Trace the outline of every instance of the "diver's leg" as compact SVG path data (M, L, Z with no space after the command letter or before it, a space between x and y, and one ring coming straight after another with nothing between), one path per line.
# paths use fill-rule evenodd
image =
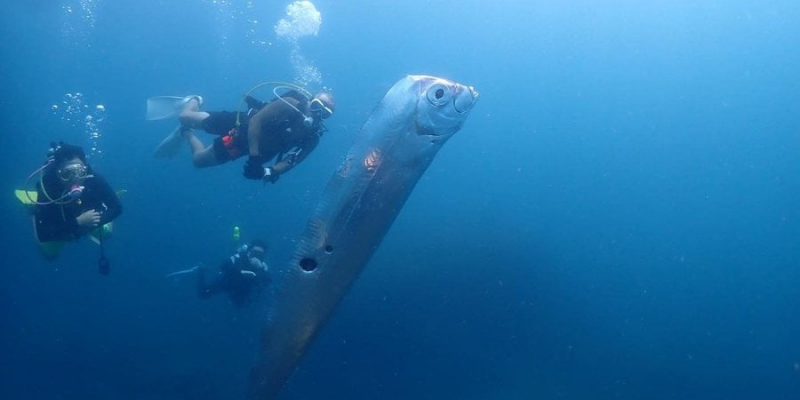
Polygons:
M204 168L219 165L220 163L217 159L215 150L213 145L206 146L197 138L192 129L184 127L182 127L182 133L189 143L192 154L193 165L198 168Z
M192 128L201 128L203 120L205 120L210 114L199 109L200 105L197 98L191 98L184 106L179 116L180 121L182 126Z

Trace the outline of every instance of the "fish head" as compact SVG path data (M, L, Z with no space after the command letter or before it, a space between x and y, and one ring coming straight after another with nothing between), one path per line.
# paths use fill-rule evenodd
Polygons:
M447 138L458 131L466 120L479 95L472 87L436 77L420 75L413 75L408 77L413 82L418 94L416 116L417 132L421 135Z

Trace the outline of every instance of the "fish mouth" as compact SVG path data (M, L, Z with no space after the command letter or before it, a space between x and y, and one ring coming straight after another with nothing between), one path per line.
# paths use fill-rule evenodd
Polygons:
M418 136L427 138L431 139L438 138L443 135L436 134L436 130L435 130L429 127L422 126L418 121L416 124L416 131Z
M479 94L473 87L469 86L464 86L462 90L459 90L454 101L454 105L455 111L461 114L467 113L473 107L479 96Z

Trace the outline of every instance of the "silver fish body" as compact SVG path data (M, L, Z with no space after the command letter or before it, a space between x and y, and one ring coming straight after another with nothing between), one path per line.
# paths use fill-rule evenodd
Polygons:
M314 338L365 266L379 245L418 181L444 143L461 128L479 95L470 87L431 76L408 76L396 83L377 106L364 125L341 166L330 180L300 239L288 269L282 275L271 305L267 324L262 334L262 345L257 364L251 372L250 393L252 399L264 400L273 399L296 368Z

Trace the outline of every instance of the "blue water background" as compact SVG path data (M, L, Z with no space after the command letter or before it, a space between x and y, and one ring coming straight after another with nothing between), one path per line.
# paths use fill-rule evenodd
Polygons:
M301 52L322 72L323 82L337 97L338 109L320 146L307 161L275 184L264 186L241 178L241 160L208 170L194 170L186 154L169 161L153 159L152 148L173 128L173 121L144 121L146 98L159 95L203 94L206 109L234 109L245 91L261 81L295 79L290 46L271 31L288 2L205 1L95 1L94 24L88 23L78 1L11 1L4 6L0 28L3 145L0 151L3 268L0 292L0 399L243 399L265 304L237 310L222 297L198 301L191 279L166 280L163 275L201 262L214 267L231 251L231 228L239 225L245 238L260 237L270 242L269 263L283 269L306 218L361 125L389 87L406 74L433 74L475 86L482 96L463 130L448 142L421 181L373 259L280 396L291 399L800 399L800 245L800 162L800 6L794 1L486 1L480 0L316 1L324 20L318 36L300 39ZM41 162L51 139L90 145L85 128L64 122L50 107L74 92L82 92L90 105L103 104L108 112L99 144L105 154L91 160L116 188L125 189L124 210L107 250L114 272L107 278L96 273L97 247L86 240L66 248L57 262L44 262L33 242L29 218L11 194Z

